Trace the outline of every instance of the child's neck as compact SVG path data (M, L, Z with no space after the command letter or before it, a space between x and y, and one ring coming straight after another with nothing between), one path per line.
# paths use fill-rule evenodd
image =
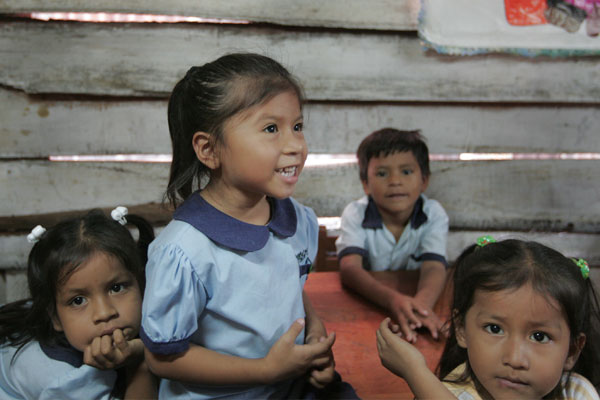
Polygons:
M219 188L208 184L200 193L204 200L220 211L240 221L255 225L265 225L270 221L271 215L270 205L265 195L250 196L244 193L219 190Z
M397 243L410 220L412 214L412 210L408 215L393 214L387 213L378 208L383 223L388 230L392 233Z

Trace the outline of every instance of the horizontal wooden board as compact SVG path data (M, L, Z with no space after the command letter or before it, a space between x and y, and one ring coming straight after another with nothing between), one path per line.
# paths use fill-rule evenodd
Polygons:
M596 59L532 59L515 56L492 55L469 57L450 57L424 52L416 36L387 33L340 31L306 31L250 26L200 25L51 23L5 22L0 24L0 84L32 93L70 93L104 95L165 97L190 66L203 64L227 52L238 51L260 52L274 57L290 68L304 84L308 98L314 100L418 101L550 102L583 102L598 103L600 98L600 70Z
M569 230L581 232L600 232L600 203L597 196L600 161L563 161L463 162L432 162L432 178L427 194L441 202L450 216L452 227L464 229ZM8 221L33 215L86 209L96 207L132 206L160 202L168 178L168 164L100 163L55 163L39 161L8 161L0 163L0 221L6 226ZM305 168L293 197L314 208L318 216L339 216L346 204L362 195L356 164L338 166Z
M272 0L256 2L241 0L218 1L210 0L172 0L167 2L159 0L130 0L126 1L108 0L89 2L77 0L44 1L34 0L2 0L0 4L0 13L47 12L102 12L189 16L207 18L244 20L296 26L312 26L334 28L372 29L385 30L416 30L419 7L419 0L347 0Z
M512 238L536 241L555 249L570 257L584 258L593 266L600 266L600 247L598 243L600 239L599 234L560 233L522 232L508 231L491 232L497 240ZM26 268L27 258L32 245L26 241L26 234L0 236L0 252L3 256L0 260L0 270L11 270L13 273ZM450 231L448 236L447 249L448 260L455 260L463 249L475 242L477 238L490 233L489 231ZM159 234L163 227L155 227L155 233Z
M311 103L305 106L305 135L310 153L331 153L354 154L361 140L371 131L384 127L396 127L400 129L421 129L428 142L431 153L493 152L544 153L600 152L600 106L478 105L433 104ZM128 100L106 99L76 100L54 99L50 96L28 96L23 92L0 89L0 157L44 157L50 155L99 154L171 154L166 114L167 100Z

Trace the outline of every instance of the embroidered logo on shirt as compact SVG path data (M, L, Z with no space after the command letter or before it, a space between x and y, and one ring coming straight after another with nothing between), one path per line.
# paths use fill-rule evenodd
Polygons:
M305 249L300 252L296 254L297 261L300 267L300 276L302 276L308 273L312 270L312 262L308 256L308 249Z

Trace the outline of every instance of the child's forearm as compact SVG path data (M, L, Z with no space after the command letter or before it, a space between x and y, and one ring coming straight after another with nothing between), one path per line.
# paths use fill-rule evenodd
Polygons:
M446 271L445 267L441 262L435 261L424 261L421 267L419 281L415 298L422 302L430 308L432 309L444 288L446 280Z
M362 258L360 255L352 254L343 257L340 261L340 275L342 283L345 287L349 288L376 304L384 308L390 310L393 298L399 294L398 292L375 279L370 273L362 268Z
M156 355L146 349L146 360L152 372L159 377L195 384L224 385L247 385L268 384L275 381L274 371L266 366L264 358L254 359L248 359L224 354L195 345L191 345L185 353L169 356Z
M125 400L132 399L158 399L158 380L150 370L144 360L142 362L134 366L129 366L126 370L127 386L124 397Z
M416 370L405 378L416 399L434 399L445 400L449 399L453 400L457 399L427 367L422 369Z

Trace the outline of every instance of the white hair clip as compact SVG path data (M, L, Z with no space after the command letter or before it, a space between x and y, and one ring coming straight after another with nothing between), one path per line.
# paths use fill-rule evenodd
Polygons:
M40 225L37 225L37 226L33 228L30 234L28 234L27 239L29 243L34 243L38 242L41 237L46 231L46 229Z
M125 225L128 221L124 217L128 214L128 210L127 208L122 206L119 206L114 209L113 209L111 213L111 217L116 221L118 221L121 225Z

